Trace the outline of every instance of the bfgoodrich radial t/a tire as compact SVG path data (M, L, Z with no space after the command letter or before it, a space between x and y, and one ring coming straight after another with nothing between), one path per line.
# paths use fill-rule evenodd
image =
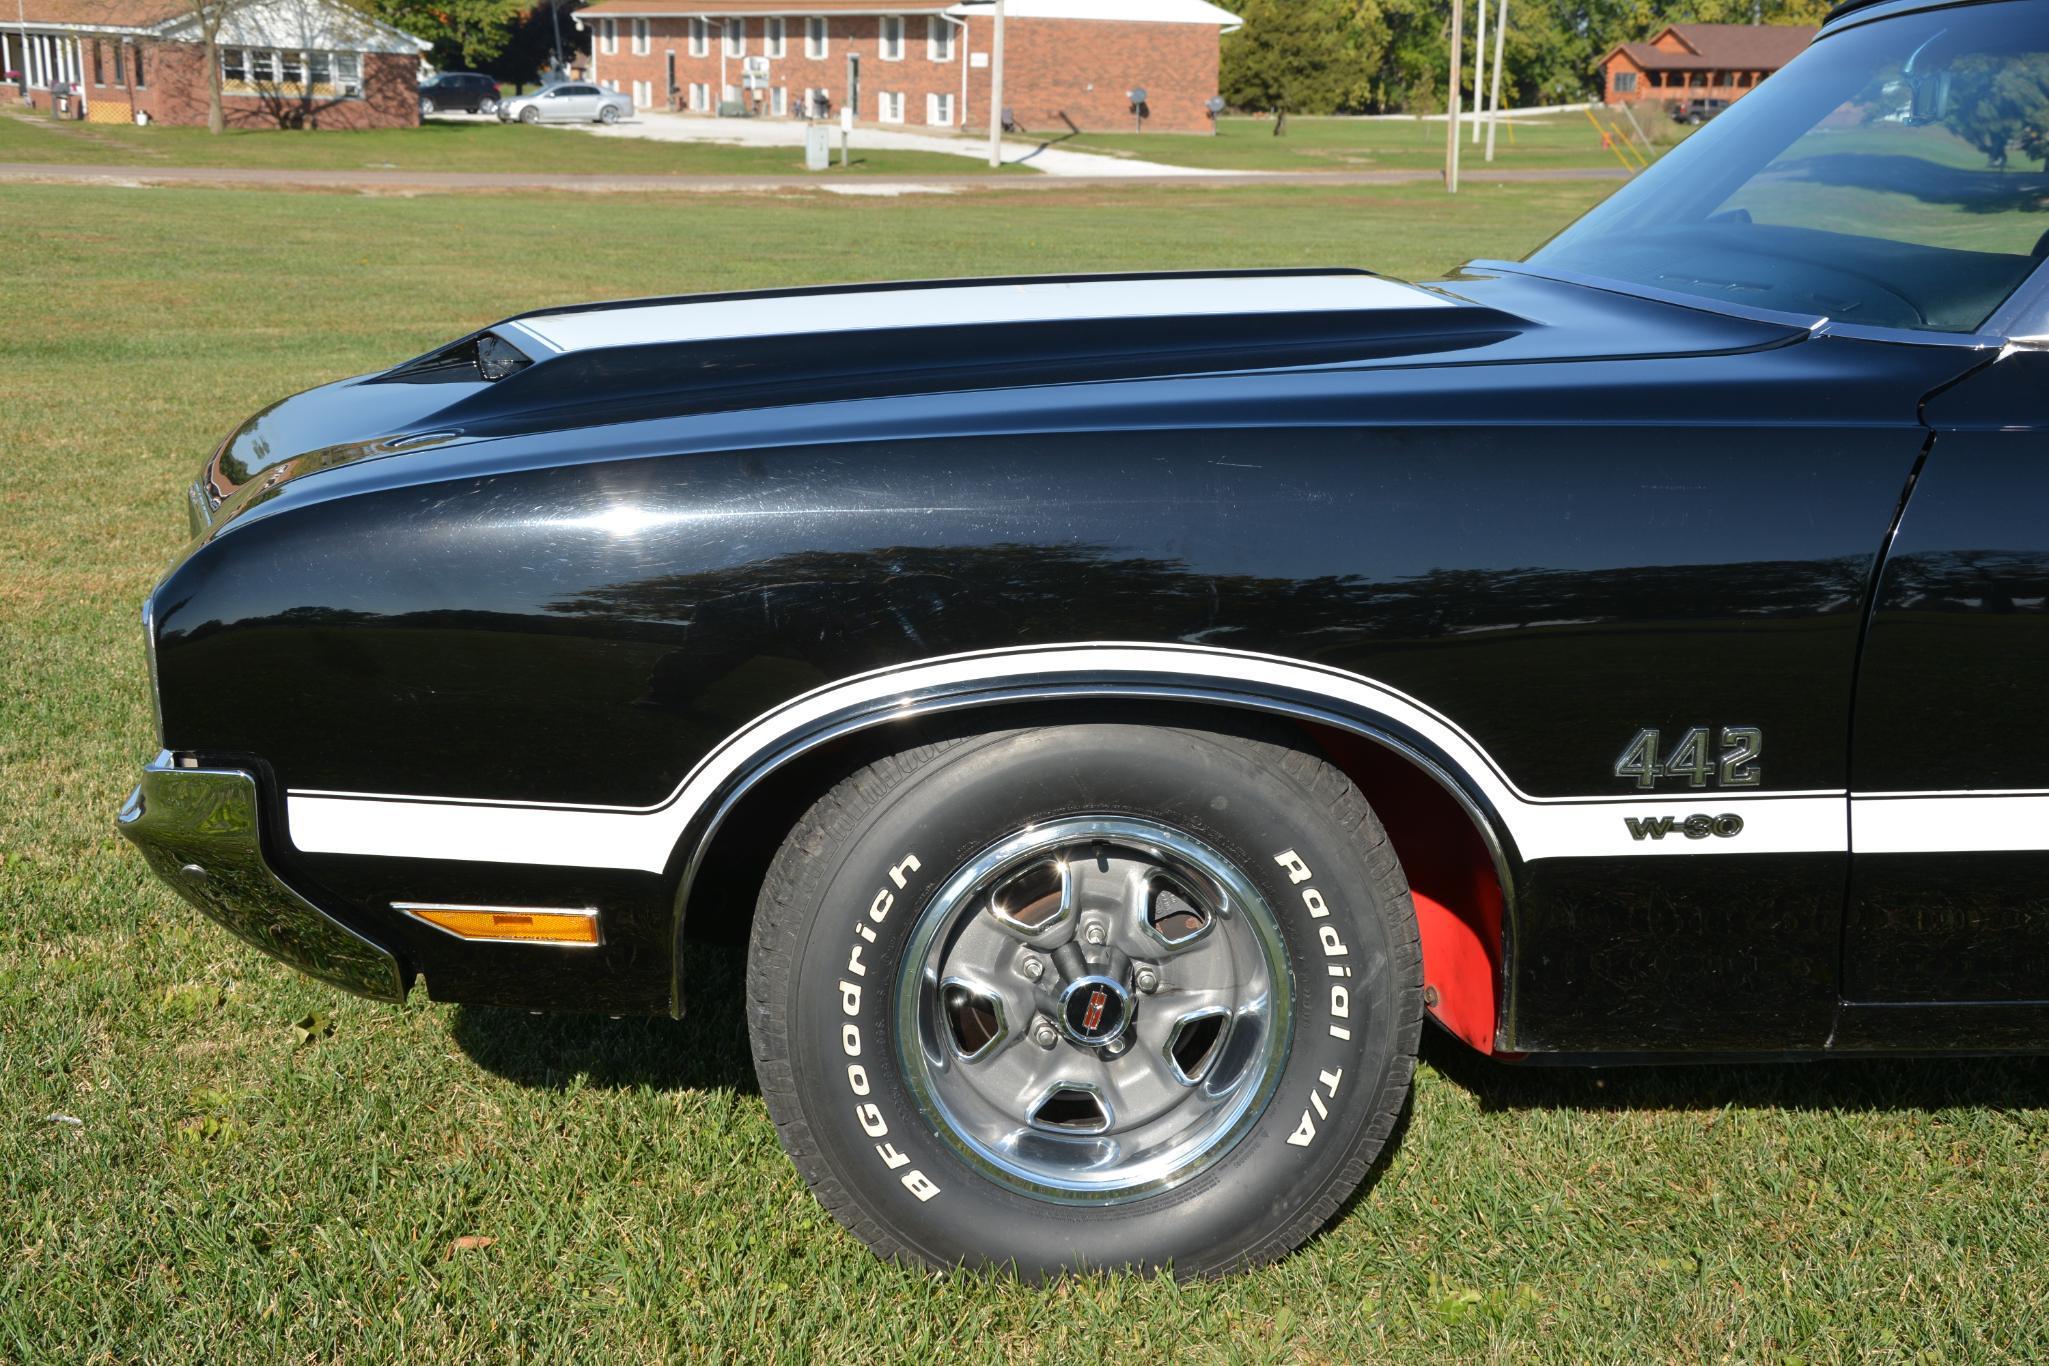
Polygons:
M763 888L753 932L748 990L760 1084L787 1151L832 1214L879 1253L942 1267L1010 1266L1029 1279L1082 1269L1170 1267L1181 1276L1221 1272L1279 1257L1313 1233L1360 1182L1392 1128L1410 1081L1421 1016L1420 951L1407 886L1383 831L1355 786L1283 729L1198 729L1124 722L1056 725L947 738L888 755L849 777L813 806L782 846Z

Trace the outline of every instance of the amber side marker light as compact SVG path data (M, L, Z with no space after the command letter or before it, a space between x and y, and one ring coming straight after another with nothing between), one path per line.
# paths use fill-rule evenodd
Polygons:
M589 947L601 944L596 908L568 909L410 903L394 903L393 909L458 938L474 942L551 944Z

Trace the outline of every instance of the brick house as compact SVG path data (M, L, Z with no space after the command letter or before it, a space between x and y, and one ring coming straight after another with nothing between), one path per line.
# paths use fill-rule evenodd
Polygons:
M1811 26L1719 24L1676 24L1667 26L1648 42L1620 44L1602 59L1604 102L1611 104L1659 101L1674 104L1700 99L1736 100L1805 49L1818 30Z
M601 0L574 17L591 35L591 80L630 95L636 107L708 114L739 109L767 117L796 118L839 112L846 97L849 53L860 57L860 121L954 130L987 124L992 71L993 7L983 0ZM1240 26L1237 17L1203 0L1007 0L1005 105L1026 130L1066 130L1064 118L1089 131L1132 129L1139 124L1127 95L1137 87L1147 91L1148 131L1207 132L1214 126L1206 103L1217 95L1220 35ZM767 67L750 88L746 67Z
M428 45L337 0L258 0L229 14L218 35L224 114L230 127L370 128L418 125L418 59ZM94 122L205 125L210 101L204 47L191 7L174 0L20 0L0 15L0 69L31 106L48 111L56 88L67 87L66 110Z

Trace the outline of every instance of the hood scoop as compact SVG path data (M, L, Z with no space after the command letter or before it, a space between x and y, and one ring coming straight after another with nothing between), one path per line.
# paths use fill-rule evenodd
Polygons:
M1110 280L1002 282L779 293L597 308L517 318L386 375L385 382L435 379L464 364L475 379L489 344L534 357L436 416L473 434L873 397L1421 358L1488 346L1528 330L1525 320L1365 273L1277 272L1220 276L1116 277Z

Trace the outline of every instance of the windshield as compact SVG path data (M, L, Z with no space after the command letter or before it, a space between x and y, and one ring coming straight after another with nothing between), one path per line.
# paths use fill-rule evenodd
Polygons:
M1976 330L2049 252L2049 6L1999 2L1874 21L1824 38L1530 258L1535 265L1718 300L1884 327L1960 332Z

